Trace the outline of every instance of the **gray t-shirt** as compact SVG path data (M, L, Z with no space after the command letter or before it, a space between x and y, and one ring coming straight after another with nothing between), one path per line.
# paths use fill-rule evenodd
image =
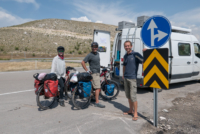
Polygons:
M90 69L92 72L93 73L100 73L100 57L98 52L95 54L92 52L90 53L85 57L83 61L86 63L88 62L89 64Z

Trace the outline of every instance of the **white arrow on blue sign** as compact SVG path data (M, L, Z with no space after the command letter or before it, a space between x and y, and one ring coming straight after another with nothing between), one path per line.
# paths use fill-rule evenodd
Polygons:
M171 25L169 21L166 17L158 15L157 16L153 16L148 19L144 24L141 31L141 38L143 42L147 47L152 48L158 48L162 46L168 41L171 34Z

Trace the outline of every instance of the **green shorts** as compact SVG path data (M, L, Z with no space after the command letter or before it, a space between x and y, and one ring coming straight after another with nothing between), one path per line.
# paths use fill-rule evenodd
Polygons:
M137 80L135 79L130 79L124 78L124 85L126 97L132 101L132 102L136 102L137 100L137 95L136 97L137 91Z

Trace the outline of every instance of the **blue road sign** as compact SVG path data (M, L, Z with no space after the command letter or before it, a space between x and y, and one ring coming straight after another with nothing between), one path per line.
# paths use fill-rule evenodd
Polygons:
M171 25L169 21L166 17L158 15L157 16L153 16L148 19L144 24L141 31L141 38L143 42L147 47L152 48L158 48L164 45L169 39L171 32Z

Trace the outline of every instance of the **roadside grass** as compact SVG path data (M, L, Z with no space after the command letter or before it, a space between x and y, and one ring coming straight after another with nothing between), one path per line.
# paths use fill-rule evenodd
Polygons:
M33 70L48 69L52 68L51 67L52 62L46 62L42 61L44 62L38 61L39 62L31 61L25 61L23 62L12 62L0 63L0 72L13 71L18 71ZM77 67L81 67L81 63L66 63L66 66Z

